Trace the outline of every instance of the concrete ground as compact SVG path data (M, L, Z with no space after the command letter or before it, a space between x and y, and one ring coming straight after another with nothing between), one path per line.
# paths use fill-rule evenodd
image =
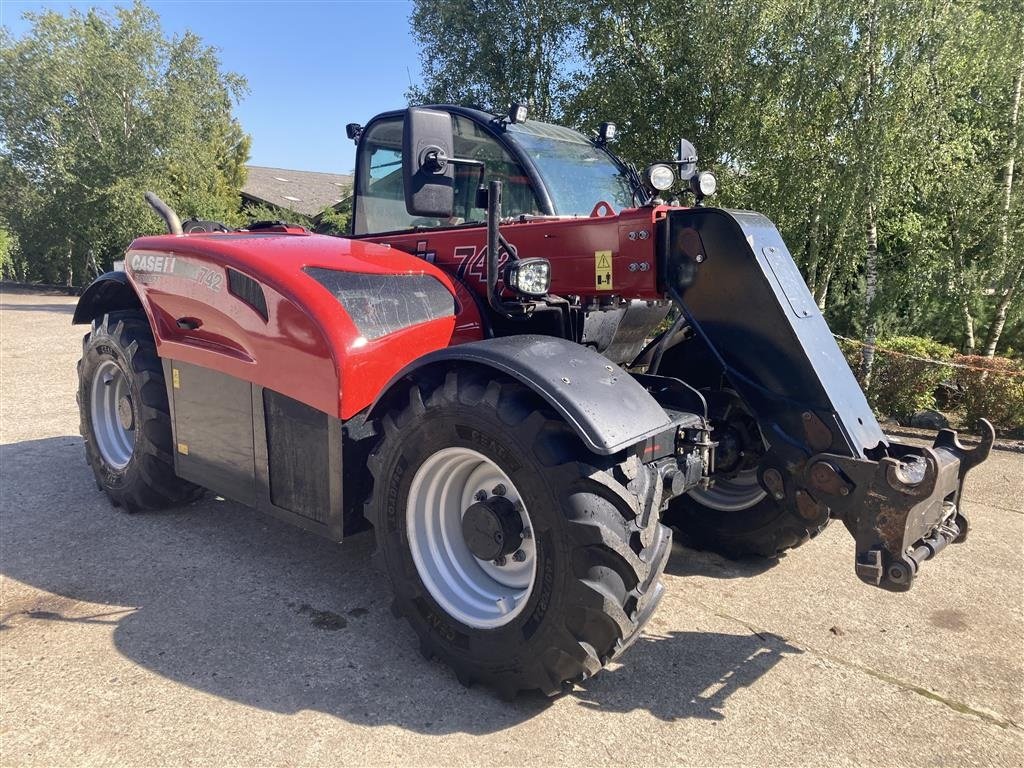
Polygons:
M506 704L485 690L463 688L445 667L421 659L410 630L389 613L390 589L370 567L366 535L335 546L230 502L208 500L170 512L128 516L107 505L84 462L75 403L75 368L83 329L70 327L73 298L8 293L0 296L0 586L0 764L12 765L268 765L272 764L533 765L1022 765L1024 759L1024 455L998 452L972 475L966 491L973 535L928 565L911 594L893 595L861 585L852 572L852 541L840 524L775 564L734 563L676 546L666 579L668 592L646 635L615 665L571 694L550 702L527 696Z

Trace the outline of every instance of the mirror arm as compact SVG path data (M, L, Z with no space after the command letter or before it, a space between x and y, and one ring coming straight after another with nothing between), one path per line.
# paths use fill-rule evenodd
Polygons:
M422 164L425 166L429 163L432 167L431 172L437 174L444 172L446 165L459 165L480 168L481 184L482 182L486 164L482 161L465 158L451 157L447 157L439 148L429 148L424 151Z
M472 167L478 167L479 171L478 188L484 185L486 166L484 161L460 158L449 158L447 161L455 165L462 165Z
M476 167L479 169L478 180L478 188L482 188L485 180L486 165L484 161L469 159L468 158L448 157L438 158L439 152L427 149L425 160L434 163L434 173L443 173L447 164L471 167Z

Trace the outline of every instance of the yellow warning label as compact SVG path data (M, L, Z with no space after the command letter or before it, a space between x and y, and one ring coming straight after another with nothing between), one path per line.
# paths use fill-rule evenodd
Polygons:
M189 449L186 443L178 443L177 446L178 453L185 455L189 455Z
M612 251L595 251L595 290L613 290L613 270Z
M173 367L172 372L172 385L174 389L180 388L180 383L179 370Z

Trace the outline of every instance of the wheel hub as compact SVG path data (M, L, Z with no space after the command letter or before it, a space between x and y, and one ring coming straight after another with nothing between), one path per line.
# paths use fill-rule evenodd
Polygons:
M768 495L757 479L757 467L766 445L756 421L743 401L732 390L721 390L709 394L714 406L712 439L719 443L716 450L714 484L709 488L696 488L689 491L689 496L704 506L723 512L736 512L748 509L759 503Z
M485 500L474 503L467 509L462 521L463 536L470 551L477 558L483 560L494 560L512 554L518 550L523 540L523 522L513 503L503 496L492 496Z
M131 430L134 426L134 415L132 403L130 396L126 395L121 397L118 403L117 410L119 422L121 426L124 430Z
M133 454L135 443L135 420L130 384L123 371L112 358L99 362L93 376L89 395L92 438L104 461L111 469L122 470L128 466Z
M537 543L528 510L516 486L497 463L473 449L452 446L428 456L415 473L407 495L406 526L408 546L419 577L435 602L451 617L469 627L494 629L508 624L525 609L534 588L537 571Z

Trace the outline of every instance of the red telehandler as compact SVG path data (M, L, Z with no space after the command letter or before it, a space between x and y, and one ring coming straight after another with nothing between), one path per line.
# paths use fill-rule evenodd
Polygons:
M276 221L231 231L213 222L185 222L153 195L146 195L168 225L169 235L140 237L128 248L124 270L100 276L82 295L73 322L90 325L79 366L81 431L98 486L120 508L131 512L187 503L208 489L335 540L370 525L400 613L410 622L425 652L445 660L463 683L482 682L509 696L526 689L554 694L596 673L633 642L658 605L673 525L699 546L733 556L772 556L812 539L833 519L841 520L855 539L855 574L866 583L897 592L910 589L924 562L968 533L960 496L966 471L986 458L995 434L985 421L981 446L968 451L945 429L930 448L898 443L883 434L776 228L760 214L705 206L716 185L685 140L677 158L638 171L608 149L615 127L604 123L596 137L528 119L521 105L501 116L454 105L388 112L347 130L357 144L352 230L348 238L319 235ZM693 204L664 203L674 190Z

